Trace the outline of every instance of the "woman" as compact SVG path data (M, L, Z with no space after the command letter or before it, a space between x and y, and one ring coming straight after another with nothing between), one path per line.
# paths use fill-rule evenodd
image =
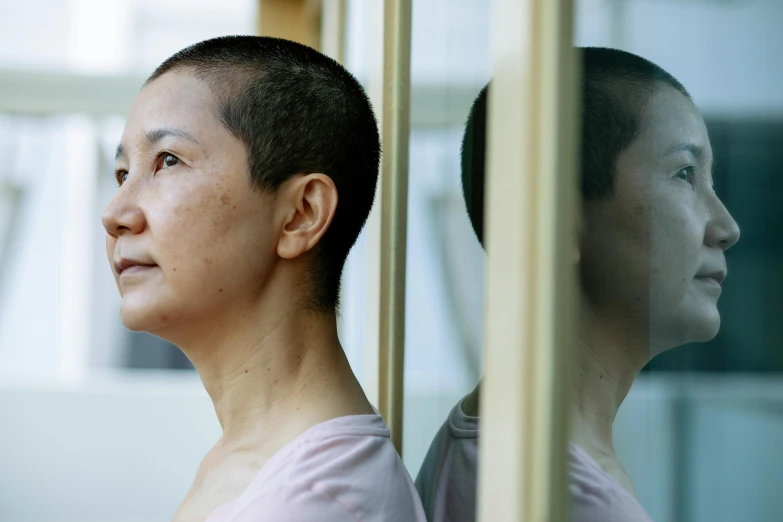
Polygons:
M413 485L389 437L389 431L368 401L350 369L337 337L335 312L342 266L372 206L379 161L379 137L370 105L358 82L334 61L305 46L278 39L247 36L220 38L199 43L172 56L153 73L131 108L117 154L115 174L120 188L103 214L108 256L122 298L121 317L128 329L149 332L174 343L190 358L213 402L224 433L202 462L192 487L174 517L175 521L243 522L284 521L424 521L424 517Z
M717 304L726 271L724 252L739 240L739 228L712 188L712 154L705 124L684 87L663 69L638 56L612 49L587 48L583 50L582 113L582 212L577 249L580 278L580 318L578 326L577 369L573 383L573 416L569 462L569 486L572 497L572 517L574 521L630 522L651 520L636 498L632 482L615 455L611 425L637 374L653 356L678 345L709 340L717 334L720 322ZM430 522L458 522L475 520L476 480L480 385L453 410L434 440L416 482ZM483 242L484 164L487 87L474 102L463 139L462 174L466 205L479 240Z

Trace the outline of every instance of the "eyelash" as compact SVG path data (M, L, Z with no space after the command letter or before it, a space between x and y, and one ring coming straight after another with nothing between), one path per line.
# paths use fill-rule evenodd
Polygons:
M128 173L128 171L123 169L116 169L114 174L116 183L117 183L118 187L122 186L124 182L124 178Z
M688 166L679 170L676 174L677 177L688 183L692 186L694 185L695 175L695 170L693 166ZM679 175L683 172L686 172L686 177L684 178Z
M155 173L164 168L169 168L177 165L181 160L176 156L168 152L163 151L157 157L155 161ZM124 169L116 169L114 175L118 186L122 186L128 174L128 171ZM162 166L161 164L165 162L168 157L174 158L177 162L173 165Z

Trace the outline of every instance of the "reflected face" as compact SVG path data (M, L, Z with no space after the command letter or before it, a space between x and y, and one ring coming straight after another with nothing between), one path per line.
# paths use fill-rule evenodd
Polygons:
M120 187L103 214L108 259L122 297L121 318L128 329L148 331L165 337L166 330L175 325L213 318L256 300L275 258L276 239L271 226L258 226L272 221L274 200L272 196L251 188L246 150L242 142L233 137L214 116L214 98L206 84L184 72L168 72L143 89L130 110L116 160L116 173Z
M705 124L693 104L678 91L663 85L652 98L642 119L642 132L634 143L619 155L616 168L615 193L608 201L586 205L581 267L584 295L601 321L613 328L625 329L632 335L647 336L652 356L666 349L688 342L709 340L717 334L721 322L717 306L726 272L724 252L739 240L738 226L713 190L712 168L713 157Z

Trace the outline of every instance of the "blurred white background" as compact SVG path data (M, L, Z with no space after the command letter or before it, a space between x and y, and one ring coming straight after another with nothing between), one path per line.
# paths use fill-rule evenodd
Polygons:
M201 457L219 435L219 425L197 377L176 350L152 337L128 333L118 320L118 294L105 259L100 213L114 191L111 157L123 128L123 114L148 74L165 58L185 46L213 36L256 32L256 0L0 0L0 522L111 522L168 520L189 486ZM414 0L408 241L404 460L414 478L433 435L455 403L472 389L481 374L483 255L464 212L459 179L459 141L471 101L491 76L489 0ZM618 450L636 484L640 499L658 521L779 521L783 504L777 492L783 453L775 442L783 436L783 385L776 376L644 374L621 411L616 428ZM706 118L783 118L783 69L775 55L783 46L783 3L775 0L579 0L575 43L619 47L642 55L667 69L689 89ZM362 236L349 259L344 285L341 338L356 373L364 380L363 348L366 337L366 243ZM367 84L378 35L372 23L373 0L348 1L346 66Z

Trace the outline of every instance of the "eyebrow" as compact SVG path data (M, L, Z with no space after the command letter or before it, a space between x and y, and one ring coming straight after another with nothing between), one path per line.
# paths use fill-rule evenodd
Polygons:
M699 160L703 160L705 156L704 148L696 144L689 142L681 142L675 144L665 151L664 156L668 156L678 152L686 151L691 153L695 158Z
M161 128L147 131L144 136L144 141L147 147L152 146L164 138L171 136L182 138L199 145L199 142L191 134L183 130L171 128ZM125 149L122 144L119 144L116 149L115 156L115 161L120 159L126 157Z

